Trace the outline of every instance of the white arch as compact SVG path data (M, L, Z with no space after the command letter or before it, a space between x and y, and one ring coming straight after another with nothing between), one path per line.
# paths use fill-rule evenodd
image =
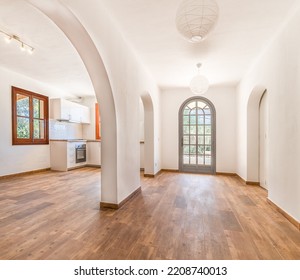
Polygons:
M101 57L96 47L88 33L83 26L72 12L58 0L26 0L52 20L64 33L71 42L79 54L87 70L92 82L98 101L100 106L102 126L102 141L101 145L102 149L101 156L102 169L101 182L101 202L114 204L118 204L117 191L117 130L115 106L112 92L107 73Z
M256 86L252 91L249 97L247 105L247 176L246 181L249 182L259 183L259 104L262 97L266 89L264 86Z
M154 119L153 104L152 99L149 93L145 92L145 93L141 95L142 103L143 101L144 111L144 136L145 140L144 149L144 167L145 171L144 172L145 176L154 176L155 174L154 152Z

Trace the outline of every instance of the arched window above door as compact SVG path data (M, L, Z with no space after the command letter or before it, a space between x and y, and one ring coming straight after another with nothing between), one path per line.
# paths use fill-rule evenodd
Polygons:
M203 97L194 97L185 101L182 105L179 111L179 169L184 172L209 173L214 174L216 169L216 130L215 126L216 120L216 115L214 105L207 99Z

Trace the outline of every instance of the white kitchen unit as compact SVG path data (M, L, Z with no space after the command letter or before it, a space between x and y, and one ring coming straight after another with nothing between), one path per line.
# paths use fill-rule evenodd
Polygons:
M89 107L73 102L60 98L56 98L54 99L50 99L50 117L51 119L55 119L61 121L65 121L79 123L90 124L90 111Z
M87 163L89 166L100 167L101 167L101 141L99 140L87 140Z
M77 168L87 165L87 148L84 152L82 148L80 151L78 147L86 146L86 140L50 140L50 160L51 170L60 171L66 171ZM82 155L81 162L76 162L76 157L78 157L80 152L83 156L85 152L85 160ZM77 151L76 149L77 146Z

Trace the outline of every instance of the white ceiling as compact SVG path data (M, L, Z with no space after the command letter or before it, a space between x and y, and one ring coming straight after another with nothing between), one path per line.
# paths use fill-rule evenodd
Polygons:
M286 17L298 0L217 0L220 10L220 15L216 27L206 40L197 45L185 41L177 31L175 24L175 17L177 9L181 0L101 0L116 20L120 28L145 63L153 74L159 86L163 88L168 87L187 87L191 79L197 72L196 63L202 61L201 73L207 77L211 84L235 84L240 80L254 60L261 52L277 30L284 22Z
M0 29L10 34L14 34L18 36L26 43L33 46L36 49L32 55L27 54L20 51L19 46L15 41L9 44L5 43L0 33L0 66L22 74L48 84L64 92L68 96L79 96L94 95L94 91L85 67L77 52L63 33L58 29L56 25L40 12L28 4L23 0L0 0Z
M202 62L201 73L207 76L211 84L236 84L242 77L250 66L285 20L298 0L217 0L220 8L220 16L216 27L206 40L198 44L192 44L184 40L177 31L175 25L175 16L177 8L181 0L99 0L105 5L108 11L115 20L124 35L153 75L160 87L187 87L191 79L196 73L196 62ZM64 34L46 17L32 7L23 0L0 0L0 29L17 35L25 42L35 47L36 51L31 56L23 53L17 47L0 40L0 66L20 73L49 84L67 93L78 96L93 95L94 93L88 74L78 54Z

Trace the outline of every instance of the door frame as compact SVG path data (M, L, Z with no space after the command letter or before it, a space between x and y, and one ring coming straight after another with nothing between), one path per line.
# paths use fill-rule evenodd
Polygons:
M268 164L268 154L269 154L268 150L269 144L268 146L269 128L269 107L267 90L266 89L261 97L259 104L259 128L258 126L259 132L258 130L259 136L259 161L258 168L259 166L258 173L258 181L260 186L265 189L268 190L268 169L269 171ZM262 127L263 129L263 136L262 133ZM262 116L263 114L263 118L262 120Z
M179 118L178 122L179 126L178 133L178 141L179 163L179 171L184 172L204 174L216 174L216 111L214 106L212 102L208 99L204 97L200 96L193 96L184 101L179 110L178 117ZM202 166L199 168L195 166L191 166L188 169L183 163L183 111L185 106L189 103L196 101L200 101L206 103L210 107L211 113L211 142L212 140L211 147L211 166Z

